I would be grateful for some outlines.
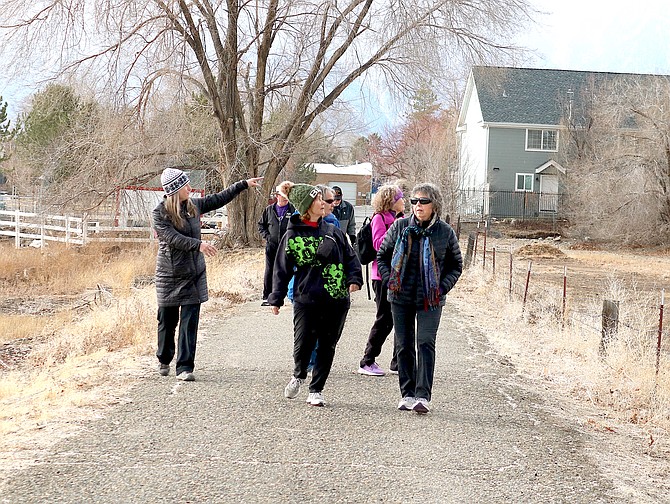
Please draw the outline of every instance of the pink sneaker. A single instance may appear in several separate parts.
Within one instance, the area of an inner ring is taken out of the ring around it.
[[[363,375],[370,376],[383,376],[386,374],[376,363],[372,363],[372,364],[361,367],[358,369],[358,373]]]

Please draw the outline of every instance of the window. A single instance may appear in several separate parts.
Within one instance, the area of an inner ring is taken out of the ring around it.
[[[516,173],[516,191],[533,192],[533,185],[534,175],[525,173]]]
[[[558,130],[534,130],[528,129],[526,132],[526,150],[557,151],[558,141]]]

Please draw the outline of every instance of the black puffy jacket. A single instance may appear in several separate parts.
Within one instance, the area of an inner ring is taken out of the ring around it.
[[[438,218],[432,225],[433,229],[430,235],[436,262],[439,269],[440,291],[440,306],[445,304],[445,296],[454,286],[462,272],[463,266],[462,257],[457,237],[450,225]],[[402,289],[397,292],[388,291],[388,300],[393,303],[424,307],[424,297],[419,260],[421,239],[413,239],[404,276],[401,280]],[[412,216],[396,220],[389,229],[384,238],[377,255],[378,270],[384,285],[388,285],[390,274],[392,257],[397,239],[410,224],[416,225],[416,217]]]
[[[287,229],[290,217],[295,211],[294,206],[288,202],[288,207],[284,215],[280,218],[277,213],[275,204],[271,204],[265,208],[261,217],[258,222],[258,231],[262,238],[266,240],[266,247],[276,251],[278,247],[281,238]]]
[[[177,229],[169,219],[163,201],[153,210],[153,226],[159,238],[155,278],[158,307],[204,303],[208,298],[205,258],[199,249],[201,244],[201,215],[219,208],[233,200],[239,193],[248,188],[247,181],[243,180],[218,193],[200,198],[190,198],[196,209],[195,215],[187,218],[183,229]],[[186,202],[182,206],[182,215],[185,216]]]
[[[320,304],[326,309],[329,304],[335,303],[350,304],[349,285],[362,285],[363,281],[360,261],[341,230],[321,219],[316,228],[303,223],[298,213],[290,217],[289,226],[281,241],[274,265],[273,278],[273,291],[268,298],[269,305],[281,307],[287,292],[289,280],[294,276],[294,302],[313,305]]]

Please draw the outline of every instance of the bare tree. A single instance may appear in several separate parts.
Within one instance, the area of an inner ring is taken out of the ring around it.
[[[449,68],[470,61],[485,62],[515,49],[508,44],[509,35],[529,20],[528,0],[477,0],[464,2],[451,0],[284,0],[104,0],[37,1],[27,4],[22,0],[0,0],[0,26],[4,34],[5,59],[23,63],[38,55],[45,61],[57,60],[60,72],[86,73],[106,84],[122,104],[133,103],[138,111],[146,111],[151,104],[152,93],[162,88],[169,79],[177,79],[184,92],[198,88],[208,99],[219,128],[220,174],[225,183],[257,175],[265,175],[263,193],[267,196],[298,142],[309,130],[317,117],[341,100],[344,91],[363,77],[386,93],[394,90],[407,93],[431,77],[437,84],[449,74]],[[243,243],[253,240],[256,220],[265,200],[247,192],[233,202],[230,236]],[[272,109],[282,104],[290,111],[281,127],[265,132],[264,123]]]
[[[438,104],[433,104],[428,109],[413,113],[401,127],[388,130],[380,140],[379,147],[375,152],[377,172],[383,180],[403,179],[410,187],[417,183],[428,181],[434,182],[442,189],[445,199],[445,213],[451,215],[455,213],[456,198],[460,184],[460,173],[458,167],[458,153],[456,131],[456,124],[458,116],[457,109],[442,110]]]
[[[623,242],[646,243],[662,242],[670,238],[670,120],[668,114],[670,110],[670,77],[650,75],[623,75],[609,77],[589,84],[578,101],[581,105],[577,115],[572,110],[572,119],[566,122],[570,141],[564,154],[569,171],[568,179],[574,223],[580,231],[595,238],[612,239]]]

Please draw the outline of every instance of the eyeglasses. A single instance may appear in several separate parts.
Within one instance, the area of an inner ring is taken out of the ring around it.
[[[328,204],[332,204],[334,201],[334,199],[327,199],[323,200],[323,201]]]
[[[429,198],[410,198],[410,202],[412,205],[416,205],[417,203],[421,203],[422,205],[426,205],[432,203],[432,200]]]

